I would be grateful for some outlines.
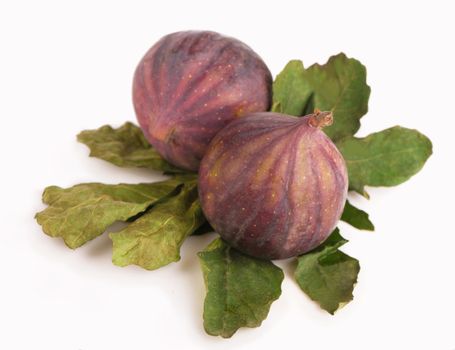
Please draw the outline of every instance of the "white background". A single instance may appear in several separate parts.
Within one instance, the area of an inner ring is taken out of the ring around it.
[[[454,167],[455,133],[454,96],[454,13],[449,1],[405,2],[301,1],[208,1],[5,1],[0,1],[1,230],[0,239],[0,349],[89,349],[274,349],[283,347],[309,349],[412,349],[455,350]],[[361,232],[341,223],[342,234],[350,240],[342,250],[360,260],[361,268],[354,301],[333,316],[322,311],[301,292],[292,278],[292,264],[280,262],[287,274],[281,298],[273,304],[269,316],[260,328],[239,330],[229,341],[206,335],[202,327],[203,281],[195,254],[213,239],[214,235],[190,238],[183,246],[181,262],[150,272],[135,267],[119,268],[110,264],[111,244],[106,234],[76,251],[68,250],[60,240],[47,237],[33,219],[34,213],[45,208],[39,201],[43,187],[53,184],[65,187],[81,182],[96,181],[109,183],[154,181],[160,177],[145,170],[121,169],[99,160],[88,158],[88,150],[74,139],[79,131],[108,123],[117,126],[127,120],[135,121],[131,100],[131,81],[135,66],[147,49],[164,34],[182,29],[211,29],[239,38],[255,49],[265,60],[275,76],[289,59],[301,58],[307,66],[315,62],[324,63],[328,57],[341,51],[360,60],[368,67],[368,82],[372,89],[369,112],[362,120],[361,136],[398,124],[420,130],[434,141],[434,154],[421,172],[406,183],[395,188],[369,189],[371,201],[355,196],[353,202],[369,212],[376,226],[376,233]]]

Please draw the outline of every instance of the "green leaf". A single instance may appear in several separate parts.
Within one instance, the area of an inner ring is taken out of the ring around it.
[[[198,198],[196,182],[185,184],[178,195],[169,198],[157,204],[141,217],[121,231],[109,234],[113,244],[113,264],[120,266],[126,266],[132,264],[138,265],[149,270],[153,270],[173,262],[180,260],[180,248],[184,240],[201,226],[205,221]]]
[[[366,137],[362,138],[349,137],[337,143],[337,147],[343,155],[348,169],[349,181],[349,185],[350,189],[365,195],[364,186],[392,186],[397,185],[407,180],[421,169],[429,157],[432,153],[432,145],[430,140],[425,136],[417,131],[397,126],[370,135]]]
[[[181,173],[185,171],[172,165],[162,158],[154,148],[147,141],[139,127],[129,122],[116,129],[106,125],[94,130],[87,130],[83,131],[77,135],[78,141],[87,145],[90,149],[90,156],[99,158],[121,167],[139,167],[148,168],[169,173]]]
[[[331,57],[326,64],[322,65],[315,64],[308,68],[306,76],[308,83],[313,89],[312,101],[310,109],[305,112],[311,113],[316,108],[323,110],[332,110],[334,121],[332,125],[324,129],[326,133],[332,140],[336,141],[347,136],[354,135],[360,127],[360,118],[368,112],[368,101],[370,93],[370,88],[366,82],[366,68],[358,61],[352,58],[347,58],[345,54],[341,53]]]
[[[269,261],[259,260],[245,255],[230,247],[218,237],[203,251],[198,253],[207,291],[204,306],[204,328],[209,335],[219,335],[225,338],[231,337],[240,327],[258,327],[267,316],[271,305],[281,294],[281,284],[284,277],[282,270]]]
[[[278,74],[273,85],[273,100],[272,111],[275,112],[298,116],[302,115],[305,108],[312,93],[312,90],[307,81],[306,74],[302,61],[298,60],[291,60],[285,67],[282,72]]]
[[[341,217],[341,220],[349,224],[358,229],[363,230],[374,231],[374,226],[372,222],[371,222],[367,213],[351,205],[349,201],[346,201],[345,207]]]
[[[305,70],[301,61],[290,61],[276,79],[273,86],[275,111],[298,116],[305,115],[311,113],[316,109],[333,111],[334,121],[332,125],[323,129],[334,142],[348,136],[354,135],[360,126],[360,118],[367,112],[370,89],[366,82],[366,69],[358,60],[347,58],[345,54],[341,53],[330,58],[325,65],[314,64]]]
[[[320,246],[314,250],[299,257],[295,275],[297,282],[301,288],[310,298],[318,303],[325,310],[332,314],[338,309],[353,299],[352,293],[360,268],[358,260],[353,258],[338,250],[338,248],[347,242],[339,233],[339,229],[335,229],[329,238]]]
[[[170,194],[182,182],[174,179],[148,184],[125,184],[109,185],[97,183],[80,184],[66,189],[55,186],[46,187],[43,194],[43,203],[50,205],[35,216],[45,233],[52,237],[61,237],[67,246],[74,249],[103,233],[107,227],[117,221],[124,221],[144,211],[160,199]]]

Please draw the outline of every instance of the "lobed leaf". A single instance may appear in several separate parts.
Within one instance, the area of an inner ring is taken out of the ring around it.
[[[301,117],[312,93],[312,87],[308,84],[305,73],[306,74],[302,61],[298,60],[291,60],[285,67],[282,72],[278,74],[273,84],[273,100],[272,111]]]
[[[347,242],[339,233],[339,229],[335,229],[331,235],[322,245],[310,252],[298,257],[298,264],[295,273],[296,280],[300,287],[310,298],[318,303],[325,310],[332,314],[341,306],[344,305],[353,299],[352,293],[360,268],[358,260],[353,258],[338,250],[338,248]]]
[[[427,137],[415,130],[405,128],[398,126],[397,126],[375,133],[363,138],[349,137],[338,142],[337,146],[345,159],[348,170],[350,189],[356,191],[361,194],[366,195],[364,186],[395,186],[407,180],[421,169],[429,157],[432,153],[432,146],[431,142]]]
[[[36,219],[45,233],[52,237],[61,237],[67,246],[73,249],[79,247],[94,238],[102,234],[108,226],[117,221],[124,221],[142,212],[162,198],[170,194],[182,182],[175,179],[149,184],[125,184],[109,185],[98,183],[91,183],[81,184],[65,189],[55,186],[46,187],[43,194],[43,202],[49,206],[35,215]]]
[[[240,327],[258,327],[267,316],[271,305],[281,294],[281,284],[284,277],[282,270],[269,261],[260,260],[245,255],[230,247],[218,237],[203,251],[198,253],[207,291],[204,306],[204,328],[208,334],[221,336],[229,339]]]
[[[301,61],[290,61],[276,79],[273,88],[273,99],[274,111],[299,116],[311,113],[316,109],[333,111],[334,121],[332,125],[323,129],[333,141],[337,141],[345,137],[354,135],[360,127],[360,118],[367,112],[370,89],[366,82],[366,68],[358,61],[352,58],[347,58],[345,54],[341,53],[330,58],[325,65],[314,64],[305,70]]]
[[[121,167],[139,167],[148,168],[169,173],[179,173],[186,172],[172,165],[162,158],[159,154],[148,142],[144,136],[141,129],[132,123],[127,122],[119,128],[115,129],[108,125],[106,125],[94,130],[87,130],[83,131],[77,135],[78,141],[87,145],[90,149],[90,156],[99,158]]]
[[[341,220],[345,222],[358,229],[363,230],[374,231],[374,226],[372,222],[371,222],[367,213],[355,207],[347,200],[341,217]]]
[[[149,270],[153,270],[173,262],[180,260],[180,248],[184,240],[201,226],[205,221],[198,198],[196,182],[186,183],[178,194],[159,203],[141,217],[121,231],[109,234],[113,244],[113,264],[120,266],[134,264]]]

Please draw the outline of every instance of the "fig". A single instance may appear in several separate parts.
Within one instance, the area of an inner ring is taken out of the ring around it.
[[[252,112],[268,111],[271,101],[272,75],[262,59],[250,48],[239,40],[208,31],[184,31],[167,35],[152,46],[139,63],[135,72],[133,84],[133,102],[137,118],[146,138],[168,162],[187,170],[196,171],[209,143],[219,130],[236,118]]]
[[[229,124],[214,137],[201,163],[199,173],[199,194],[203,212],[211,225],[227,243],[239,250],[254,257],[265,259],[282,259],[302,254],[311,250],[321,244],[332,232],[341,216],[346,199],[348,187],[347,169],[343,157],[321,128],[332,123],[332,113],[315,111],[315,113],[299,118],[276,113],[256,113],[237,119]]]

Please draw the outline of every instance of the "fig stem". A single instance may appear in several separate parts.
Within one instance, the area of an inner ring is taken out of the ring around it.
[[[329,126],[333,124],[333,113],[330,111],[320,111],[319,109],[315,109],[314,113],[309,116],[308,122],[310,126],[316,127],[321,129],[327,126]]]

